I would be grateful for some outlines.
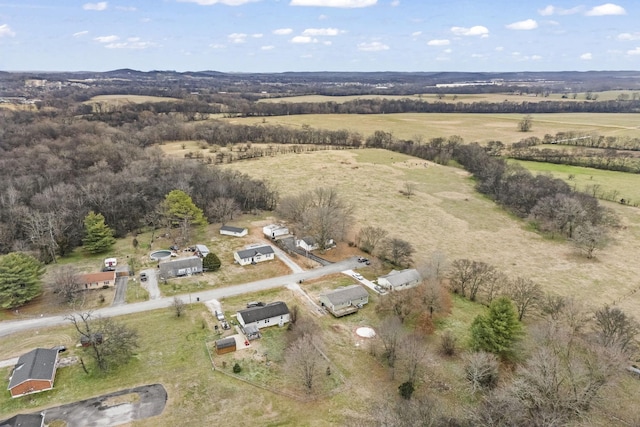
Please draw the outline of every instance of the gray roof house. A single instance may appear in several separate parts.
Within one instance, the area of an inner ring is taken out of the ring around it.
[[[256,325],[259,329],[270,326],[277,325],[281,326],[290,321],[290,317],[289,310],[285,302],[278,301],[262,306],[254,307],[238,311],[237,314],[237,319],[241,326],[245,328],[250,325]]]
[[[336,317],[340,317],[357,312],[359,308],[368,303],[369,294],[361,285],[355,284],[353,285],[339,288],[334,290],[320,295],[319,299],[322,305],[331,313]]]
[[[270,245],[261,245],[257,246],[249,247],[243,250],[238,251],[234,253],[234,258],[237,263],[241,265],[256,264],[256,263],[275,259],[275,253],[273,249]]]
[[[58,349],[53,349],[37,348],[19,357],[11,376],[8,388],[12,397],[17,397],[33,393],[49,390],[53,388],[58,359]]]
[[[419,273],[416,269],[406,269],[401,271],[393,270],[389,274],[378,277],[378,285],[386,288],[390,290],[399,290],[409,288],[417,285],[421,281],[421,277]]]
[[[195,247],[195,254],[202,258],[206,257],[206,255],[208,255],[210,251],[208,247],[205,245],[200,244],[196,244]]]
[[[248,230],[245,228],[236,227],[227,225],[224,225],[220,227],[220,234],[223,235],[227,235],[237,237],[242,237],[248,234]]]
[[[203,266],[202,259],[197,256],[188,257],[170,260],[160,263],[159,267],[160,269],[160,278],[167,279],[174,277],[179,277],[186,276],[203,272]]]

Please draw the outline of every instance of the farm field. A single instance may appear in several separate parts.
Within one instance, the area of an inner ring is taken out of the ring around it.
[[[539,283],[547,290],[566,296],[577,296],[592,308],[614,303],[640,320],[640,297],[636,292],[640,266],[629,259],[629,254],[640,252],[640,209],[613,203],[604,203],[620,215],[623,228],[614,233],[614,242],[592,261],[584,259],[565,241],[548,239],[530,230],[525,222],[510,216],[491,201],[476,193],[468,173],[460,169],[442,166],[411,157],[376,149],[365,149],[284,155],[239,163],[224,166],[271,182],[281,195],[294,194],[320,186],[335,187],[343,197],[355,206],[356,228],[372,225],[388,229],[390,237],[399,237],[410,241],[416,249],[414,260],[418,266],[434,251],[441,251],[451,260],[462,258],[481,260],[494,265],[509,275],[527,277]],[[415,184],[417,194],[409,199],[399,193],[406,181]]]
[[[570,113],[564,114],[532,114],[533,123],[531,132],[523,133],[518,131],[517,125],[523,119],[523,114],[512,114],[404,113],[399,114],[341,115],[323,115],[315,114],[268,117],[264,118],[258,117],[222,119],[231,123],[253,125],[265,124],[298,127],[308,125],[313,128],[335,130],[345,129],[362,134],[365,138],[378,130],[390,132],[397,138],[415,140],[418,136],[425,140],[437,137],[446,137],[457,135],[463,138],[465,142],[474,142],[485,143],[492,140],[499,140],[506,144],[516,142],[524,138],[534,136],[542,139],[547,134],[554,135],[559,132],[573,131],[580,132],[591,132],[606,136],[638,136],[637,114]]]
[[[101,102],[104,103],[137,103],[160,102],[181,102],[181,100],[173,97],[165,97],[142,95],[120,94],[111,94],[107,95],[97,95],[84,102],[88,104]]]
[[[529,95],[525,94],[521,95],[510,93],[468,94],[447,94],[440,95],[432,93],[424,94],[402,95],[350,95],[340,96],[318,95],[311,95],[284,97],[263,98],[258,102],[280,103],[278,102],[297,103],[301,103],[305,102],[314,103],[328,102],[343,103],[355,100],[374,99],[390,99],[395,100],[404,99],[421,100],[427,102],[443,102],[452,103],[463,102],[467,103],[478,102],[488,102],[492,103],[505,101],[514,102],[540,102],[554,100],[560,100],[568,102],[574,102],[585,101],[586,93],[577,93],[574,100],[572,94],[566,94],[567,98],[562,98],[563,94],[559,93],[553,93],[546,97],[533,94]],[[622,94],[628,95],[630,99],[638,91],[623,90],[614,91],[592,92],[597,95],[599,101],[614,100]]]
[[[557,178],[562,179],[578,190],[591,194],[617,200],[623,198],[631,204],[635,204],[640,203],[640,175],[636,174],[580,167],[539,162],[512,160],[508,161],[519,164],[534,173],[548,173]],[[617,193],[617,197],[607,197]]]

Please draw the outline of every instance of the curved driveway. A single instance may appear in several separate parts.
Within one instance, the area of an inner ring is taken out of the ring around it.
[[[333,264],[302,272],[253,282],[193,293],[182,297],[182,301],[186,304],[200,300],[204,302],[211,299],[219,299],[280,287],[292,282],[298,283],[302,280],[313,279],[355,268],[360,265],[356,256]],[[91,313],[98,316],[110,317],[123,315],[169,307],[173,302],[172,296],[136,303],[113,306],[95,310]],[[0,322],[0,337],[19,332],[35,329],[61,325],[69,323],[64,314],[59,316],[41,317],[25,320]]]

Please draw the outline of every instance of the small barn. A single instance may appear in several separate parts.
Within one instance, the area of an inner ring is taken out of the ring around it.
[[[234,337],[228,337],[215,341],[215,350],[218,355],[224,354],[236,351],[236,342]]]
[[[393,270],[389,274],[378,277],[378,284],[390,290],[400,290],[410,288],[416,286],[421,280],[420,273],[415,269],[406,269],[401,271]]]
[[[271,224],[263,227],[263,234],[267,237],[271,239],[275,239],[278,237],[284,236],[289,234],[289,230],[286,226],[279,224]]]
[[[81,289],[98,289],[110,287],[114,287],[116,279],[116,272],[114,267],[114,270],[96,273],[82,274],[77,276],[79,285]]]
[[[160,277],[166,279],[177,277],[181,277],[201,273],[203,272],[203,267],[202,258],[195,256],[165,261],[160,263],[159,267],[160,269]]]
[[[270,245],[264,245],[260,246],[250,247],[243,250],[238,251],[234,253],[234,258],[237,263],[244,266],[244,265],[255,264],[261,262],[272,260],[275,258],[275,253],[273,249]]]
[[[58,360],[58,349],[51,349],[37,348],[19,357],[18,361],[15,366],[10,379],[8,388],[13,398],[25,395],[49,390],[53,388]]]
[[[201,244],[196,244],[195,247],[195,253],[198,257],[203,258],[207,256],[210,252],[209,248],[205,245]]]
[[[286,303],[279,301],[262,306],[254,307],[243,310],[237,311],[237,319],[239,323],[246,331],[247,326],[254,325],[259,329],[275,325],[282,326],[290,321],[290,314]]]
[[[220,233],[221,235],[225,235],[237,237],[242,237],[247,235],[248,233],[248,229],[244,228],[236,227],[227,225],[223,225],[220,229]]]
[[[369,293],[360,285],[356,284],[346,287],[342,287],[320,295],[319,299],[322,305],[332,314],[336,317],[341,317],[358,311],[363,305],[368,303]]]

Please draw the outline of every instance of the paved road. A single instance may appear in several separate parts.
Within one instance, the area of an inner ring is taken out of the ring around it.
[[[218,299],[280,287],[288,283],[298,283],[302,280],[313,279],[355,268],[360,265],[356,256],[346,260],[311,270],[259,281],[189,294],[180,296],[183,302],[188,303]],[[95,316],[112,317],[169,307],[173,301],[173,296],[136,303],[108,307],[92,311]],[[59,316],[40,317],[26,320],[0,322],[0,337],[19,332],[53,326],[57,326],[68,323],[63,314]]]
[[[125,299],[128,281],[128,276],[122,276],[116,278],[115,287],[115,294],[112,306],[121,305],[126,303]]]

